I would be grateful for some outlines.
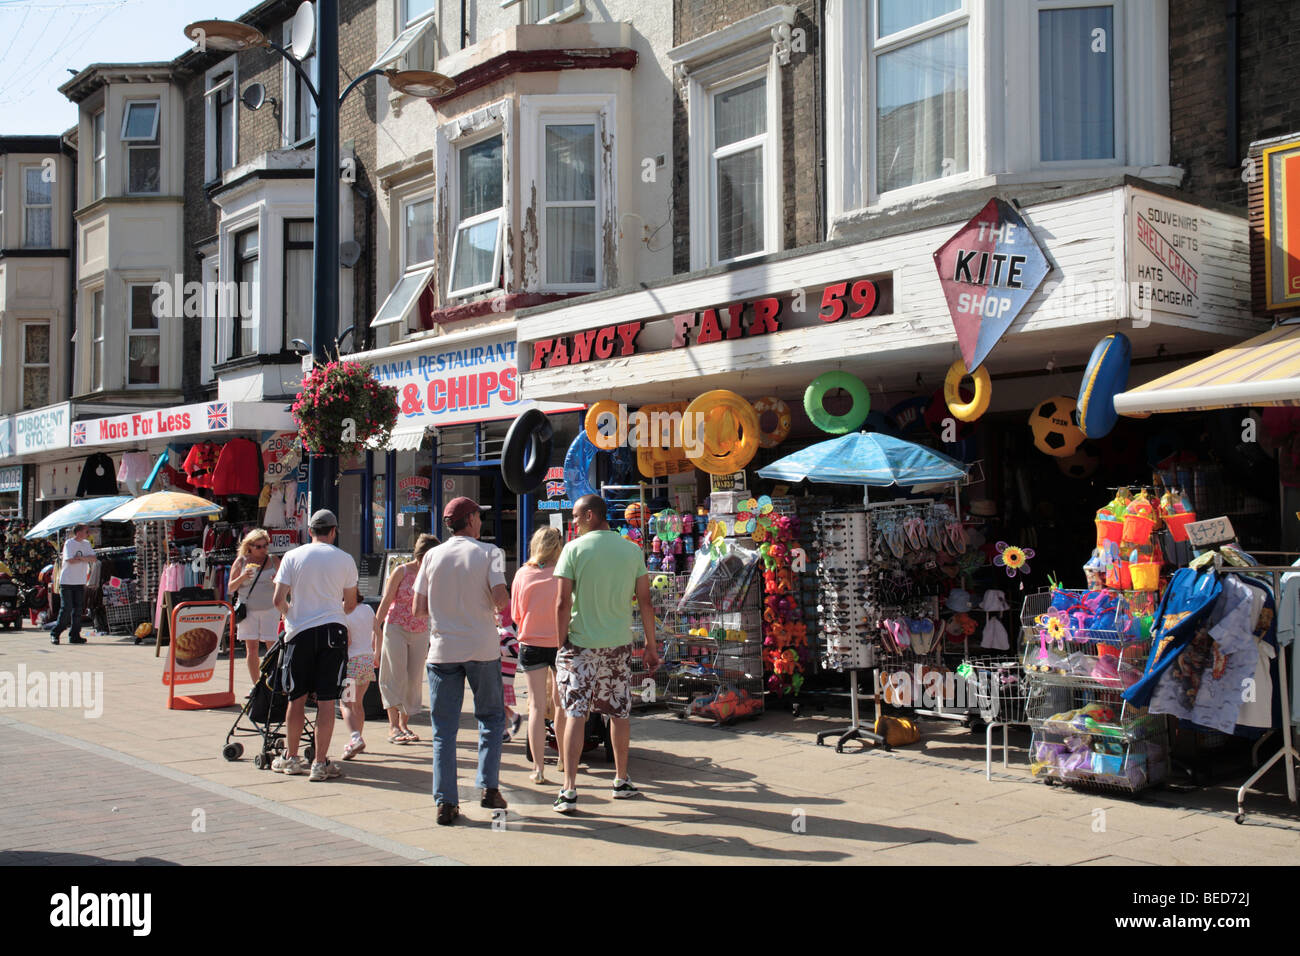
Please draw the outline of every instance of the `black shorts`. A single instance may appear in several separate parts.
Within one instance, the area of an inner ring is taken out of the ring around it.
[[[558,647],[542,647],[525,644],[520,644],[520,651],[518,663],[518,671],[525,672],[547,668],[555,670]]]
[[[289,700],[295,700],[313,691],[319,701],[334,701],[340,698],[346,670],[348,647],[348,629],[342,624],[328,624],[301,631],[286,643],[285,653],[281,666],[282,687]]]

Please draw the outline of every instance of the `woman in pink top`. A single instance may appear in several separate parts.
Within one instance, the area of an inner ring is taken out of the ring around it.
[[[430,637],[427,617],[417,617],[412,612],[414,583],[424,556],[441,542],[433,535],[423,533],[417,540],[413,560],[396,567],[386,582],[374,625],[379,648],[379,684],[382,701],[390,721],[389,743],[404,744],[420,740],[409,726],[409,717],[421,708],[426,656],[429,649]]]
[[[559,583],[552,575],[564,542],[560,531],[550,526],[536,530],[530,541],[530,559],[517,570],[512,586],[511,614],[516,624],[520,647],[518,669],[525,674],[529,697],[528,738],[534,764],[533,782],[545,785],[545,702],[548,698],[548,671],[554,671],[558,646],[556,611]],[[549,691],[554,718],[553,722],[557,740],[563,740],[565,717],[555,685],[551,681]]]

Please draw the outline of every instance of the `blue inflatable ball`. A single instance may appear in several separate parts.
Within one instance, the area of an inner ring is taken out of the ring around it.
[[[1077,400],[1077,417],[1080,428],[1089,439],[1103,438],[1113,429],[1119,417],[1114,406],[1114,397],[1126,388],[1131,360],[1132,348],[1129,340],[1123,333],[1115,333],[1102,339],[1095,347],[1085,370]]]

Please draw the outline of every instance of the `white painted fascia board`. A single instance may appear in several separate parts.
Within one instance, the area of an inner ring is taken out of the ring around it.
[[[725,27],[675,47],[667,52],[668,61],[676,65],[703,62],[726,53],[734,48],[753,44],[761,37],[780,25],[793,26],[797,13],[795,7],[787,4],[779,4]]]
[[[372,364],[461,344],[504,337],[510,338],[513,330],[513,322],[505,322],[471,330],[443,335],[428,334],[417,337],[410,337],[392,345],[364,352],[351,353],[346,356],[347,360]]]

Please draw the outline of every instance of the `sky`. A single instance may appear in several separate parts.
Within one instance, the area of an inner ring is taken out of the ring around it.
[[[7,0],[0,0],[0,135],[61,133],[76,124],[77,107],[58,92],[58,87],[83,68],[94,62],[137,62],[170,61],[188,47],[182,31],[185,24],[202,19],[232,19],[256,5],[257,0]]]

